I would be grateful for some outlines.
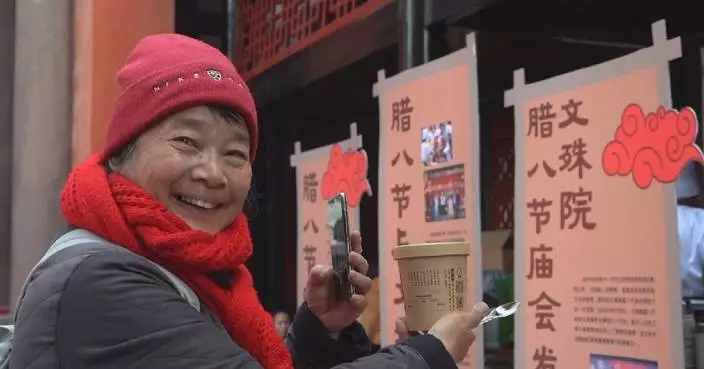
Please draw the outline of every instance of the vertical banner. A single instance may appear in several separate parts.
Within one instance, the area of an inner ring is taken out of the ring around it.
[[[357,125],[353,122],[350,126],[350,138],[338,143],[302,152],[300,142],[294,143],[294,153],[290,158],[290,165],[296,169],[297,197],[297,294],[299,304],[303,302],[303,290],[311,269],[316,264],[331,265],[330,240],[326,201],[342,191],[348,196],[350,231],[359,230],[359,202],[364,192],[371,193],[367,176],[367,157],[362,148],[362,136],[357,134]]]
[[[524,70],[514,71],[514,88],[505,93],[506,106],[514,106],[516,130],[515,153],[515,296],[523,303],[516,316],[515,363],[517,369],[580,368],[622,367],[671,369],[684,367],[679,262],[674,181],[686,162],[702,154],[692,143],[696,134],[696,118],[690,108],[678,113],[667,108],[671,103],[668,62],[681,56],[680,38],[667,40],[664,20],[652,25],[653,45],[617,59],[532,84],[525,84]]]
[[[468,259],[466,285],[467,307],[481,300],[481,243],[479,184],[479,120],[477,93],[477,76],[474,34],[468,36],[466,47],[437,60],[406,71],[386,80],[384,70],[378,72],[378,81],[373,88],[373,95],[379,98],[380,114],[379,204],[379,247],[382,345],[395,342],[394,323],[396,318],[404,315],[403,300],[397,264],[390,252],[397,245],[433,242],[463,241],[471,243],[471,253]],[[461,367],[483,368],[483,339],[479,328],[476,342]]]

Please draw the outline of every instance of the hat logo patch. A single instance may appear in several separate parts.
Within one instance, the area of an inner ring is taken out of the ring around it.
[[[212,79],[216,81],[220,81],[222,78],[222,74],[218,71],[213,69],[209,69],[208,71],[207,69],[207,73],[211,78]]]

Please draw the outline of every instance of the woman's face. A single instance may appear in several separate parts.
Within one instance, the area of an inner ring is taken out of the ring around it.
[[[174,114],[140,136],[135,143],[133,151],[117,171],[134,181],[185,221],[191,228],[213,234],[230,225],[241,211],[249,190],[252,174],[249,154],[250,150],[249,133],[244,123],[229,120],[210,107],[198,106]]]

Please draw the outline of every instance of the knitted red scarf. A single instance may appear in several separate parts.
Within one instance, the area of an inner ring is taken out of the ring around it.
[[[61,194],[61,209],[69,224],[85,229],[126,248],[163,266],[187,283],[222,322],[233,341],[245,349],[267,369],[289,369],[294,367],[290,355],[275,331],[272,319],[260,304],[251,276],[244,263],[253,251],[247,220],[244,215],[238,216],[232,225],[215,235],[193,230],[188,225],[135,183],[116,173],[108,173],[101,164],[99,155],[95,155],[72,171]],[[234,277],[230,290],[223,289],[203,273],[224,270],[233,271]]]

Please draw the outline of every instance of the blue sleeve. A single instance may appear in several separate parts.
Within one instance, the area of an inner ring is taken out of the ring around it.
[[[678,237],[679,237],[682,291],[683,297],[704,297],[704,210],[683,206],[678,206]]]

